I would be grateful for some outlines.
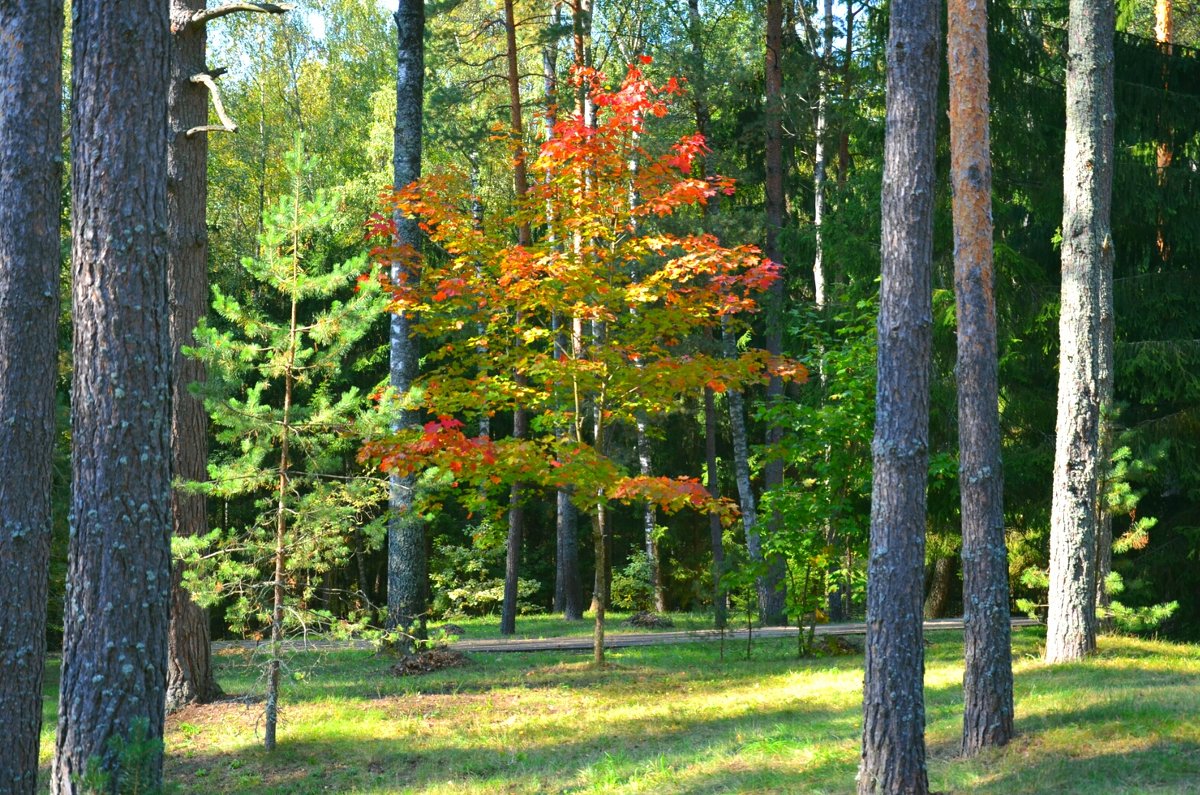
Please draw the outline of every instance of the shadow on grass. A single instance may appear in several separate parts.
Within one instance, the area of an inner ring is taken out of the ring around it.
[[[861,656],[797,661],[784,644],[762,644],[753,660],[719,659],[711,645],[677,646],[614,652],[614,667],[598,672],[575,654],[478,655],[472,667],[399,680],[386,674],[389,658],[340,651],[313,657],[317,678],[288,685],[286,703],[318,712],[296,722],[299,736],[284,734],[274,756],[248,745],[220,751],[183,746],[171,749],[166,775],[181,793],[344,793],[358,795],[407,792],[540,793],[843,793],[852,791],[859,751]],[[1017,738],[1011,746],[968,761],[955,756],[963,696],[952,667],[961,661],[961,645],[954,635],[939,637],[929,655],[930,671],[940,684],[926,688],[931,782],[936,790],[948,793],[1071,793],[1092,795],[1200,792],[1200,728],[1192,718],[1200,709],[1200,661],[1193,647],[1169,647],[1112,639],[1097,658],[1081,664],[1049,668],[1031,661],[1037,637],[1017,638]],[[226,672],[243,689],[254,682],[254,669],[228,668]],[[204,720],[205,731],[232,724],[218,711]],[[326,706],[343,714],[324,723],[319,714]],[[753,695],[759,684],[771,689],[769,703]],[[713,693],[712,716],[696,693]],[[391,737],[370,736],[392,728]]]
[[[550,736],[539,742],[494,730],[484,745],[472,745],[469,737],[444,738],[432,743],[353,738],[284,739],[273,757],[257,748],[171,759],[168,768],[169,778],[186,792],[252,791],[262,793],[346,792],[359,793],[461,788],[483,792],[613,792],[633,778],[675,792],[680,778],[692,778],[696,766],[707,762],[730,763],[738,772],[723,771],[719,774],[740,782],[770,771],[778,791],[802,792],[784,782],[801,783],[807,776],[804,770],[783,769],[767,762],[775,757],[799,754],[806,743],[789,736],[788,727],[809,722],[851,731],[852,710],[831,710],[798,706],[768,711],[755,710],[728,717],[698,720],[666,720],[647,718],[605,721],[602,734],[580,738]],[[741,784],[728,791],[747,791]],[[754,759],[765,764],[756,770]]]

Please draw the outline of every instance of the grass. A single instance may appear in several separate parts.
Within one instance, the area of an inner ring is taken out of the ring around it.
[[[390,676],[388,660],[360,650],[296,654],[284,695],[279,747],[271,757],[260,750],[257,728],[261,704],[229,703],[190,708],[168,719],[166,778],[178,793],[340,793],[367,795],[402,793],[844,793],[852,791],[859,750],[861,656],[838,656],[796,661],[788,641],[763,641],[748,662],[735,644],[721,660],[717,643],[612,650],[610,669],[589,669],[584,655],[566,653],[480,654],[464,667],[406,679]],[[1021,629],[1014,636],[1018,738],[1008,747],[969,761],[955,757],[961,718],[961,633],[931,632],[926,678],[929,766],[932,789],[948,793],[1179,793],[1200,791],[1200,648],[1116,637],[1102,638],[1100,653],[1085,663],[1048,668],[1038,660],[1041,632]],[[233,693],[258,691],[258,675],[244,651],[221,654],[219,679]],[[42,760],[48,762],[53,738],[47,729]]]

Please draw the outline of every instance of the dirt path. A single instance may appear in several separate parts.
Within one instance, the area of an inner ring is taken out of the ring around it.
[[[554,651],[591,651],[593,642],[591,635],[565,637],[461,640],[449,644],[449,648],[460,652],[491,653]],[[720,642],[722,634],[718,629],[635,633],[609,633],[605,639],[605,648],[617,648],[702,642]],[[370,641],[348,641],[321,639],[291,639],[285,644],[289,650],[309,649],[374,648]],[[818,624],[814,631],[817,636],[852,636],[866,634],[866,623]],[[798,630],[794,627],[769,627],[753,629],[754,638],[795,638]],[[925,632],[944,630],[960,630],[964,627],[961,617],[926,621],[923,626]],[[218,641],[213,643],[214,649],[253,649],[264,644],[248,641]],[[746,629],[730,629],[723,634],[727,642],[746,641]],[[1013,628],[1039,625],[1037,621],[1025,618],[1013,618],[1012,623]]]
[[[463,652],[519,652],[564,650],[575,651],[590,651],[593,647],[592,636],[550,638],[461,640],[450,644],[450,648]],[[605,648],[612,648],[720,641],[722,634],[719,630],[691,630],[693,631],[613,634],[606,635]],[[816,636],[841,636],[866,635],[866,623],[824,624],[815,627]],[[798,630],[794,627],[754,628],[754,638],[795,638]],[[924,621],[924,632],[943,630],[961,630],[964,626],[961,618]],[[727,642],[744,641],[748,635],[746,629],[730,629],[723,634]],[[1015,618],[1012,622],[1013,627],[1036,626],[1040,622],[1024,618]]]

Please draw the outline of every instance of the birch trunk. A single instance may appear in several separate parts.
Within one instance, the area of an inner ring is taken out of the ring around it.
[[[426,556],[424,525],[414,509],[415,475],[390,477],[390,517],[388,531],[388,625],[403,635],[398,645],[402,652],[412,651],[414,639],[423,637],[425,624]],[[425,10],[423,0],[400,0],[395,16],[398,33],[397,107],[393,158],[394,184],[400,188],[419,178],[421,172]],[[403,312],[392,314],[390,333],[390,385],[398,396],[405,397],[418,371],[417,340],[411,329],[411,319]],[[420,242],[420,232],[416,221],[396,215],[397,245],[416,249]],[[414,412],[400,409],[394,421],[396,429],[419,421]],[[399,260],[392,265],[391,276],[394,281],[402,280],[409,265]]]

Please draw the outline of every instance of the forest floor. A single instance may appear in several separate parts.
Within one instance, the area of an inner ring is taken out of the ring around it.
[[[698,643],[612,650],[608,669],[594,670],[579,652],[471,653],[466,666],[401,678],[390,673],[394,659],[362,650],[320,650],[293,654],[288,665],[278,748],[271,756],[261,750],[261,658],[235,647],[218,653],[218,677],[227,691],[243,698],[184,710],[168,718],[166,778],[174,793],[383,794],[401,793],[844,793],[852,791],[859,751],[862,657],[857,652],[796,660],[794,639],[760,639],[746,660],[745,646]],[[1116,637],[1102,637],[1099,654],[1083,663],[1050,668],[1040,662],[1043,630],[1026,627],[1013,631],[1018,738],[1009,746],[971,761],[956,758],[961,719],[962,633],[930,632],[926,660],[927,738],[932,789],[945,793],[1183,793],[1200,791],[1200,647]],[[48,673],[43,763],[52,752],[57,666]]]

